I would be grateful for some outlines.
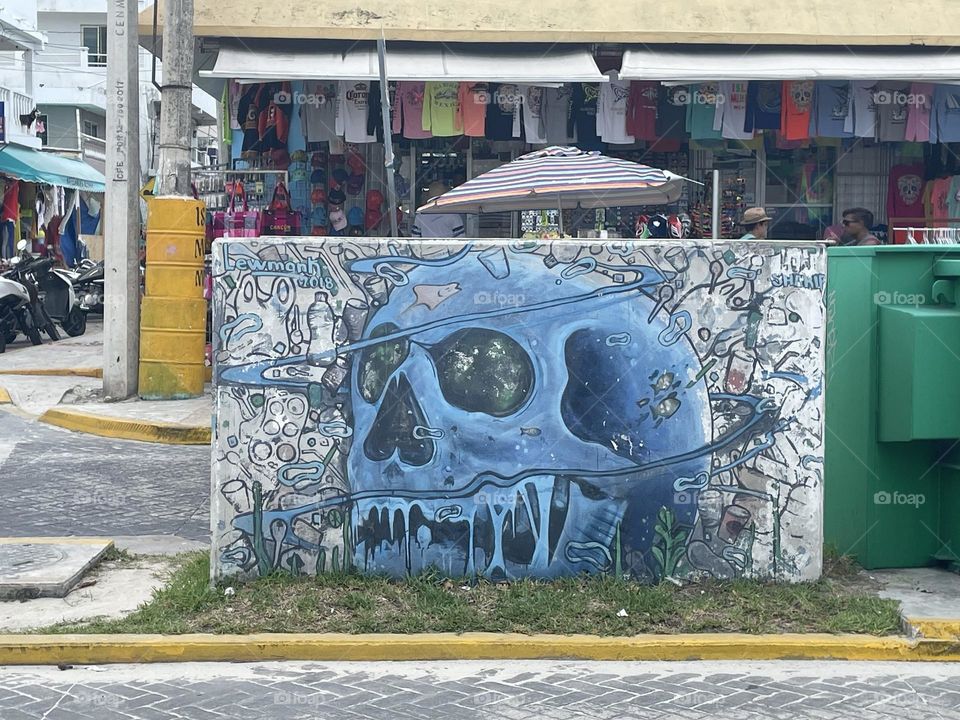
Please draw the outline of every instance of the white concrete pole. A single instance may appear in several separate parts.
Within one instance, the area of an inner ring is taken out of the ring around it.
[[[156,192],[156,196],[191,196],[190,183],[191,123],[193,54],[194,47],[193,26],[194,0],[165,0],[163,24],[163,78],[161,94],[160,139]]]
[[[104,358],[103,390],[106,398],[123,399],[136,393],[138,380],[140,283],[139,276],[140,219],[139,82],[137,12],[137,0],[108,0],[107,32],[106,195],[104,204],[105,220],[105,249]]]

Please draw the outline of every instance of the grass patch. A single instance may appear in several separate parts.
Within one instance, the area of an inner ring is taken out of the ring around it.
[[[766,633],[789,632],[860,633],[874,635],[897,634],[900,626],[897,603],[843,581],[851,566],[844,563],[838,577],[826,576],[818,582],[786,585],[750,581],[708,582],[678,587],[668,583],[649,587],[607,576],[567,578],[550,581],[522,580],[510,583],[467,583],[423,575],[398,581],[382,577],[335,573],[314,578],[273,575],[245,585],[233,585],[235,594],[225,595],[225,586],[209,587],[209,556],[204,552],[181,556],[168,584],[156,592],[152,601],[124,619],[53,627],[44,633],[224,633],[287,632],[393,633],[480,631],[565,634],[581,633],[611,636],[643,633],[722,632]]]

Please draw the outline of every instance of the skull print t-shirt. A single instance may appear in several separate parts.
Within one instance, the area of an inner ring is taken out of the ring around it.
[[[888,187],[887,200],[887,219],[897,218],[910,219],[924,218],[923,192],[924,188],[924,165],[895,165],[891,170]]]
[[[499,84],[491,83],[489,86],[490,102],[487,107],[485,119],[485,134],[488,139],[504,141],[514,139],[514,118],[520,103],[519,88],[514,84]]]
[[[784,81],[781,112],[781,132],[785,140],[803,140],[809,138],[810,122],[814,96],[814,83],[810,80],[801,80],[799,81]]]

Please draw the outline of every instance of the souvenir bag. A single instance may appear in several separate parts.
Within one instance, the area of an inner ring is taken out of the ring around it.
[[[302,234],[302,218],[301,213],[293,210],[291,203],[289,192],[283,182],[279,181],[276,186],[272,200],[267,209],[263,211],[261,223],[261,236],[297,236]]]
[[[255,210],[249,210],[246,194],[242,183],[238,182],[234,186],[228,209],[224,214],[224,232],[222,236],[231,238],[246,237],[259,237],[260,213]],[[242,210],[236,210],[236,200],[238,194],[242,199]]]

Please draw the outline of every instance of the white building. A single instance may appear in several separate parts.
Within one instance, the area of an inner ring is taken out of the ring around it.
[[[18,0],[13,3],[4,3],[0,8],[0,55],[19,58],[20,70],[12,83],[0,70],[0,100],[3,104],[3,114],[4,141],[39,148],[41,142],[36,136],[37,124],[34,117],[35,58],[44,48],[45,38],[37,28],[37,0]],[[29,125],[24,125],[20,118],[31,121]]]
[[[35,106],[46,120],[43,144],[47,148],[74,152],[102,173],[104,166],[106,120],[107,0],[17,0],[14,10],[0,9],[0,38],[6,34],[9,22],[2,13],[24,14],[24,33],[36,35],[35,45],[27,47],[26,38],[14,48],[5,43],[1,49],[16,51],[0,53],[0,83],[13,97],[14,104]],[[140,126],[141,168],[145,177],[156,165],[160,92],[153,86],[151,54],[141,48],[139,56],[140,82]],[[194,161],[201,165],[209,144],[216,146],[217,100],[195,87],[193,97],[194,139],[198,149]],[[162,66],[158,60],[156,81],[162,82]],[[150,5],[140,0],[140,10]],[[21,100],[21,95],[33,100]]]

